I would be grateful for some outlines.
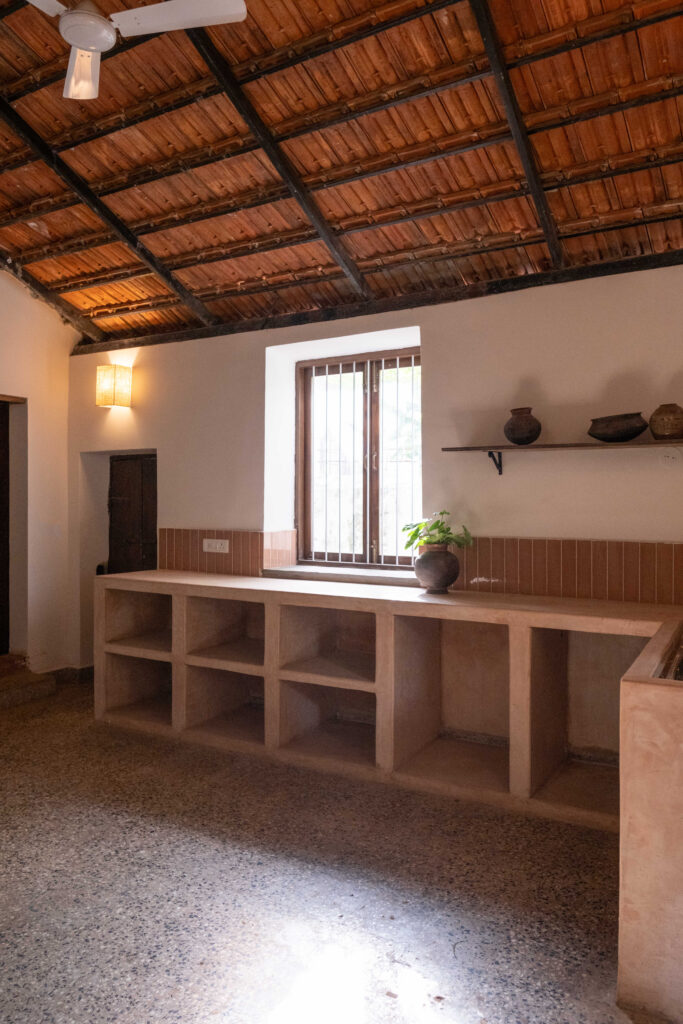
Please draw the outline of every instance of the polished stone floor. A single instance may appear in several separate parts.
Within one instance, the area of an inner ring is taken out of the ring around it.
[[[93,722],[88,689],[72,685],[45,700],[3,711],[0,720],[0,1020],[5,1024],[523,1024],[615,1024],[628,1021],[613,1005],[616,959],[617,837],[599,832],[501,814],[489,809],[125,733]]]

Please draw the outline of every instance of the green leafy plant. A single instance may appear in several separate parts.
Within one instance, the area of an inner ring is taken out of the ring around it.
[[[462,525],[462,532],[455,534],[448,521],[451,513],[443,509],[442,511],[418,522],[405,525],[401,530],[408,533],[408,539],[405,545],[406,549],[417,546],[438,545],[453,545],[461,548],[472,545],[472,538],[466,526]]]

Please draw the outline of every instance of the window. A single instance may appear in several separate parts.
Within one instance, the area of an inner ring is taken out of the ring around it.
[[[300,561],[394,565],[411,563],[411,557],[404,549],[403,525],[419,516],[421,505],[421,374],[419,350],[408,349],[389,353],[377,353],[297,364],[297,522]]]

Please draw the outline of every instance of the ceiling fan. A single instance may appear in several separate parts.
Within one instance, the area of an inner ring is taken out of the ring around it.
[[[168,0],[103,16],[91,0],[81,0],[74,8],[67,8],[58,0],[27,0],[31,4],[49,16],[59,16],[59,31],[64,40],[71,45],[71,50],[63,93],[65,97],[83,100],[97,98],[99,85],[100,55],[115,46],[118,31],[122,37],[128,37],[223,24],[245,20],[247,12],[244,0]]]

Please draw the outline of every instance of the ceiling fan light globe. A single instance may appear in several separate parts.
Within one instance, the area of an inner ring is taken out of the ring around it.
[[[80,49],[100,53],[107,51],[116,44],[116,29],[109,20],[90,8],[89,4],[87,9],[82,7],[73,10],[69,10],[60,16],[59,25],[60,33],[67,43]]]

